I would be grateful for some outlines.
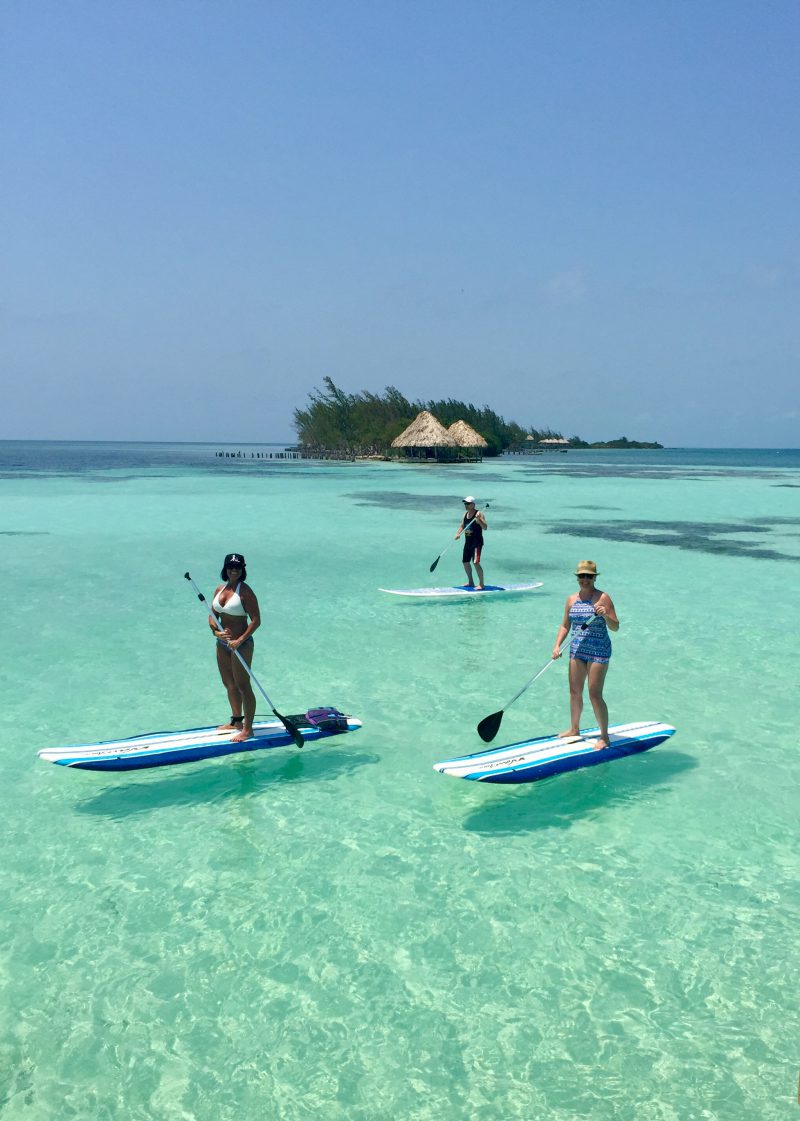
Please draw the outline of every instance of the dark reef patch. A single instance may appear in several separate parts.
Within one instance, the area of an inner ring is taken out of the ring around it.
[[[494,514],[494,509],[490,507],[488,513],[487,520],[487,524],[503,531],[530,528],[531,524],[529,520],[519,520],[507,519],[498,513],[496,518],[490,523],[488,518]]]
[[[457,512],[460,504],[460,499],[451,495],[426,495],[397,491],[386,492],[382,491],[367,491],[344,494],[340,497],[354,501],[356,505],[365,506],[373,506],[398,510],[404,509],[423,510],[438,510],[449,508]]]
[[[556,475],[575,478],[612,479],[641,479],[687,481],[699,481],[716,478],[733,479],[786,480],[786,471],[781,469],[708,467],[648,466],[640,464],[628,466],[621,464],[561,464],[557,466],[545,464],[530,464],[521,469],[527,473],[549,476]],[[793,486],[798,484],[782,482],[773,485]]]
[[[458,494],[442,495],[417,494],[399,491],[366,491],[341,494],[342,498],[352,500],[357,505],[403,510],[436,511],[448,509],[457,516],[463,508],[461,504],[462,496]],[[491,511],[495,508],[492,499],[479,499],[479,508],[483,509],[487,508]]]
[[[797,519],[771,518],[760,518],[740,523],[717,523],[678,521],[617,521],[591,527],[591,537],[612,541],[662,546],[712,554],[763,559],[797,561],[799,557],[779,551],[762,543],[732,539],[741,535],[764,534],[772,525],[795,524]],[[588,529],[583,521],[565,521],[551,523],[543,528],[545,532],[558,535],[585,536]]]

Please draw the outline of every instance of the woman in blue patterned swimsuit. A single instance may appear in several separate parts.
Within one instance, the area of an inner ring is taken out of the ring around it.
[[[611,597],[595,587],[597,569],[594,561],[580,561],[575,569],[580,591],[567,598],[563,621],[559,629],[552,655],[554,659],[561,656],[561,646],[571,629],[569,677],[571,726],[569,730],[559,734],[564,737],[579,736],[584,686],[588,678],[589,696],[600,731],[598,749],[609,747],[608,726],[608,709],[603,697],[603,688],[611,655],[611,643],[608,631],[618,631],[620,625]],[[582,625],[594,619],[585,631]]]

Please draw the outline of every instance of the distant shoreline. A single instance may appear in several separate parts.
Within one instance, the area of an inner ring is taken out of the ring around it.
[[[152,440],[113,438],[97,438],[91,439],[62,437],[56,438],[0,437],[0,444],[29,444],[96,445],[192,446],[220,449],[222,445],[219,439],[197,440],[162,439]],[[570,452],[642,450],[673,452],[800,452],[800,446],[790,447],[751,445],[664,445],[660,448],[645,447],[637,448],[632,445],[626,447],[590,446],[584,447],[569,447]],[[288,449],[297,446],[297,439],[282,441],[271,441],[245,440],[236,446],[243,448],[262,447]]]

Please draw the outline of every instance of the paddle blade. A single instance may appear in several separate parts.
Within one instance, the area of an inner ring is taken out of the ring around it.
[[[297,747],[302,748],[305,742],[302,735],[296,725],[290,720],[273,709],[273,713],[283,724],[287,732],[291,737]]]
[[[486,717],[478,724],[477,729],[479,735],[484,742],[491,742],[495,737],[499,730],[503,715],[503,709]]]
[[[439,562],[441,556],[440,554],[431,565],[429,569],[429,570],[432,574],[435,570]]]

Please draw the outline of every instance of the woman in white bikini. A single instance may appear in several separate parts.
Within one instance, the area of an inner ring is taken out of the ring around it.
[[[246,571],[244,556],[234,553],[226,555],[220,576],[225,582],[216,588],[211,607],[220,619],[221,634],[209,624],[217,640],[216,653],[218,668],[231,705],[231,722],[220,726],[220,730],[230,730],[238,732],[231,738],[235,742],[245,741],[253,735],[252,727],[256,708],[256,701],[247,672],[233,652],[237,650],[248,666],[252,664],[254,649],[253,633],[260,625],[260,612],[257,599],[251,588],[245,583]]]

